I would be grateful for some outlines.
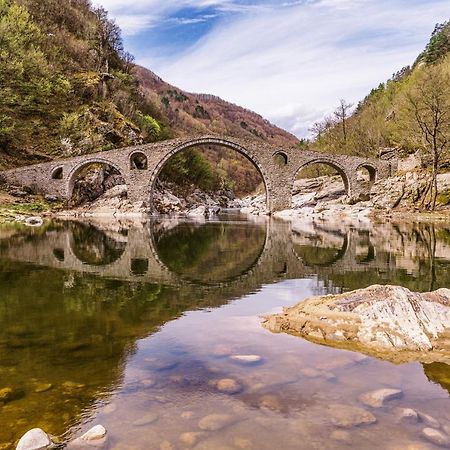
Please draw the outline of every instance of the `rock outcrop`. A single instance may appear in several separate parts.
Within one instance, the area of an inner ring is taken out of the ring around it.
[[[285,309],[283,313],[266,317],[262,324],[272,332],[284,332],[301,336],[312,341],[340,348],[353,349],[377,357],[395,362],[402,362],[416,360],[426,362],[438,361],[450,363],[450,289],[441,289],[427,293],[414,293],[403,287],[374,285],[370,287],[342,294],[315,297],[307,299],[293,307]]]

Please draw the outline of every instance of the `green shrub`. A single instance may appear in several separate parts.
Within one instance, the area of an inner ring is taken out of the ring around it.
[[[161,127],[157,120],[152,117],[153,116],[143,114],[139,112],[137,114],[137,121],[140,128],[143,133],[145,138],[147,138],[152,141],[157,141],[161,134]]]

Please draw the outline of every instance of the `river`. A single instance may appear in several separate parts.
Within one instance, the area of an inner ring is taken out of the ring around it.
[[[174,220],[125,223],[49,222],[37,229],[4,224],[0,229],[0,394],[4,388],[11,394],[0,403],[0,449],[11,449],[23,433],[37,426],[67,442],[98,423],[108,429],[108,449],[327,449],[354,448],[375,449],[436,448],[420,436],[428,415],[434,416],[443,430],[450,430],[450,367],[444,364],[394,364],[346,351],[320,346],[292,336],[271,333],[260,326],[260,317],[313,295],[340,292],[376,284],[398,284],[419,292],[450,286],[450,225],[397,223],[349,225],[325,222],[296,223],[231,216],[203,222]],[[370,424],[338,428],[333,417],[333,405],[364,407],[357,398],[367,391],[385,387],[400,388],[404,395],[371,412],[377,420]],[[422,413],[422,421],[399,421],[399,408],[412,408]]]

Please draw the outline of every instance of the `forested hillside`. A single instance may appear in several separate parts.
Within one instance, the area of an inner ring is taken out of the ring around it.
[[[199,133],[222,133],[233,136],[262,139],[281,144],[296,144],[297,138],[274,126],[256,114],[211,96],[189,94],[166,83],[150,71],[133,64],[133,57],[124,49],[119,28],[109,17],[103,8],[94,8],[88,0],[0,0],[0,169],[51,159],[107,150],[114,148]]]
[[[429,43],[413,64],[402,69],[393,75],[391,79],[375,88],[356,107],[342,99],[334,113],[314,125],[312,129],[315,138],[312,146],[317,150],[335,153],[378,156],[381,148],[396,148],[406,153],[421,150],[426,154],[430,154],[429,140],[437,139],[441,145],[450,139],[450,21],[436,26]],[[437,127],[436,133],[433,138],[433,127]],[[427,136],[427,127],[432,134]]]

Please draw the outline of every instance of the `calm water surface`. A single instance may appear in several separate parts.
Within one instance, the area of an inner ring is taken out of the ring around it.
[[[173,221],[101,226],[83,223],[50,223],[38,229],[0,227],[0,389],[11,388],[13,393],[0,402],[0,449],[14,448],[14,443],[27,430],[37,426],[67,441],[99,422],[107,428],[109,449],[316,449],[363,448],[368,449],[435,448],[419,437],[424,424],[398,423],[395,418],[398,407],[410,407],[435,416],[444,428],[450,426],[450,368],[444,364],[409,364],[398,366],[349,352],[312,344],[293,336],[272,334],[260,326],[259,317],[317,294],[346,291],[376,283],[399,284],[420,291],[450,286],[450,226],[428,224],[347,226],[322,222],[291,225],[274,221],[248,221],[235,219],[197,223]],[[402,388],[404,396],[375,411],[377,423],[349,429],[351,442],[341,442],[332,422],[329,405],[337,404],[361,406],[357,397],[368,390],[385,387]],[[218,391],[217,380],[233,378],[241,389],[231,394]],[[234,359],[232,355],[259,355],[260,361],[250,364]]]

